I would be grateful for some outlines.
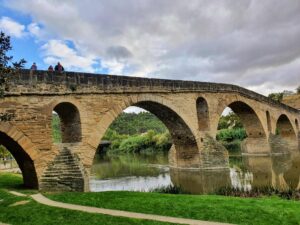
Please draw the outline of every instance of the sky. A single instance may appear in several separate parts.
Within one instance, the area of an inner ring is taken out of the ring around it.
[[[272,92],[277,92],[285,90],[295,90],[300,84],[300,0],[291,0],[287,1],[277,0],[186,0],[77,0],[0,0],[0,30],[11,36],[13,49],[10,53],[17,60],[24,57],[28,62],[25,67],[29,68],[33,62],[37,63],[38,69],[47,69],[50,64],[55,65],[59,60],[67,70],[74,71],[172,79],[227,83],[239,85],[265,95]]]

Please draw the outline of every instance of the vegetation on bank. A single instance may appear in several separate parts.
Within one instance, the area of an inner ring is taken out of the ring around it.
[[[142,153],[161,152],[165,152],[169,150],[171,146],[171,138],[169,132],[161,133],[157,133],[151,129],[145,133],[141,134],[128,135],[124,135],[120,134],[110,129],[105,133],[104,139],[111,141],[111,145],[108,147],[108,151],[110,154],[119,153]]]
[[[236,153],[240,153],[241,149],[241,143],[247,136],[245,129],[240,119],[235,113],[231,112],[229,114],[221,117],[218,126],[218,132],[216,138],[229,152],[234,154]]]

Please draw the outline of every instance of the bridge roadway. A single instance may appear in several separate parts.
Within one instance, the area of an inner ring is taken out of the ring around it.
[[[169,162],[172,167],[185,168],[197,168],[202,169],[228,166],[228,152],[216,140],[217,129],[219,120],[225,108],[230,107],[240,118],[246,130],[247,137],[242,144],[242,150],[244,154],[277,154],[298,152],[299,123],[300,115],[298,110],[283,104],[274,101],[264,96],[236,85],[190,81],[170,80],[68,72],[62,73],[22,70],[10,76],[8,81],[2,85],[3,93],[0,99],[0,144],[6,146],[16,159],[22,171],[25,185],[43,190],[67,190],[88,191],[88,187],[90,170],[96,150],[105,132],[109,126],[123,110],[130,106],[137,106],[149,111],[155,115],[166,125],[170,132],[173,144],[169,152]],[[52,143],[52,120],[53,110],[59,115],[61,121],[62,143]]]

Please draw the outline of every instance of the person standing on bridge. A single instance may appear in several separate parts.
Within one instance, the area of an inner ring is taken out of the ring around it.
[[[37,70],[37,67],[35,62],[34,62],[31,67],[30,69],[33,70]]]
[[[52,65],[51,64],[48,68],[48,70],[49,72],[53,72],[54,70]]]
[[[60,63],[59,61],[55,67],[55,71],[62,72],[64,71],[64,68]]]

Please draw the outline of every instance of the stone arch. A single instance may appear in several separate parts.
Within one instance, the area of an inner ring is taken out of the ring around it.
[[[209,110],[207,102],[203,97],[199,97],[196,102],[197,115],[198,123],[198,127],[199,131],[208,131],[209,129]]]
[[[81,142],[82,137],[81,124],[80,114],[78,108],[73,104],[69,102],[61,102],[56,105],[53,109],[53,111],[57,113],[60,119],[61,123],[62,144],[63,143],[68,143]]]
[[[289,118],[285,114],[281,114],[277,120],[276,125],[276,131],[279,136],[284,140],[291,144],[294,144],[296,141],[297,140],[296,137],[297,136],[295,131]]]
[[[268,132],[271,133],[272,131],[271,119],[269,111],[266,111],[266,115],[267,125]]]
[[[123,104],[116,105],[101,118],[95,130],[89,139],[88,143],[96,149],[101,141],[102,138],[105,132],[113,121],[118,117],[123,110],[130,106],[135,106],[140,107],[152,113],[160,119],[166,126],[169,130],[172,137],[173,145],[169,153],[173,152],[172,159],[170,159],[170,163],[179,167],[190,167],[199,166],[199,153],[196,139],[194,134],[185,119],[180,115],[176,111],[172,106],[165,101],[161,102],[159,98],[152,98],[142,97],[132,100],[124,101]]]
[[[241,145],[241,149],[242,153],[251,154],[261,154],[270,153],[270,147],[268,142],[266,133],[263,127],[261,120],[258,115],[250,105],[242,101],[235,101],[228,103],[225,108],[227,107],[231,108],[234,113],[238,115],[245,129],[247,136],[247,138],[242,141]]]
[[[38,189],[38,182],[37,173],[34,162],[38,154],[38,152],[35,148],[31,141],[20,131],[16,129],[16,128],[9,124],[0,124],[0,144],[6,147],[16,160],[19,167],[22,173],[24,186],[26,187]]]
[[[266,137],[266,135],[261,122],[258,116],[251,106],[241,101],[236,101],[229,104],[228,107],[232,109],[234,113],[236,113],[239,117],[245,128],[248,137],[251,138],[259,138]]]

